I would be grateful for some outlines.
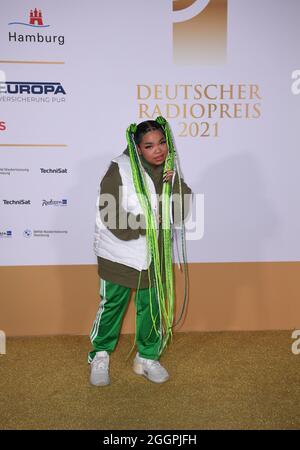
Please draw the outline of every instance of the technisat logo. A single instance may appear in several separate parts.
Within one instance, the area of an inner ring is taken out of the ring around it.
[[[23,205],[31,205],[31,200],[23,200],[25,199],[19,200],[11,200],[3,199],[4,206],[5,205],[12,205],[16,206]]]
[[[173,0],[172,21],[173,19],[173,63],[181,65],[218,65],[226,63],[227,43],[227,7],[228,0]]]
[[[41,174],[67,174],[68,171],[67,168],[54,168],[56,169],[48,168],[40,168]]]

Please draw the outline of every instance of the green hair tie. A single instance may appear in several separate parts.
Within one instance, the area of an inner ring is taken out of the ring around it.
[[[156,122],[163,126],[166,125],[167,121],[166,120],[163,116],[159,116],[156,118]]]
[[[127,131],[133,134],[135,134],[135,133],[137,129],[137,125],[136,123],[132,123],[127,129]]]

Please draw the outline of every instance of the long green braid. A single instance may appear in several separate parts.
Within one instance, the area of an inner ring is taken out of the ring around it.
[[[182,267],[183,265],[184,277],[184,296],[179,317],[172,327],[173,328],[178,325],[184,316],[186,311],[188,296],[188,287],[189,283],[186,250],[185,227],[183,213],[183,199],[181,179],[181,171],[178,162],[173,136],[168,122],[161,116],[155,120],[161,125],[164,130],[169,150],[164,169],[165,170],[171,169],[172,170],[176,169],[178,180],[180,204],[180,227],[181,255],[182,258],[180,262],[180,253],[178,249],[179,266],[182,272]],[[169,244],[164,245],[165,265],[169,265],[165,272],[171,273],[173,279],[172,264],[172,245],[173,237],[172,232],[173,230],[176,239],[176,231],[170,228],[170,216],[171,212],[170,208],[166,209],[166,205],[170,202],[171,185],[167,182],[164,187],[167,191],[168,199],[164,206],[165,215],[163,221],[166,225],[164,228],[164,241]],[[174,316],[174,301],[167,306],[171,312],[172,321]],[[170,299],[174,297],[174,284],[172,278],[172,283],[169,288],[171,293]],[[167,277],[166,282],[170,282],[171,277]],[[170,335],[172,338],[172,333]]]
[[[156,325],[156,318],[153,317],[152,310],[152,299],[150,295],[150,307],[153,326],[156,333],[160,335],[160,348],[159,353],[161,354],[172,336],[172,327],[174,316],[174,287],[172,257],[172,246],[170,216],[170,206],[171,188],[170,183],[164,183],[162,195],[162,215],[163,245],[164,263],[166,283],[164,290],[163,281],[161,275],[161,263],[158,246],[157,221],[151,203],[151,198],[144,170],[135,144],[134,137],[137,128],[136,124],[131,124],[126,131],[126,135],[128,146],[132,173],[134,185],[145,217],[146,225],[147,259],[153,259],[153,274],[154,290],[159,309],[160,321],[160,330],[158,331]],[[174,161],[175,151],[169,125],[163,117],[158,117],[156,120],[164,130],[167,142],[168,150],[168,154],[164,164],[164,171],[169,170],[174,170]],[[151,288],[150,269],[148,269],[149,279],[149,289]]]
[[[155,120],[163,127],[165,134],[168,148],[170,149],[166,162],[164,170],[172,169],[173,171],[175,166],[178,177],[180,204],[180,233],[182,264],[180,264],[180,254],[178,250],[179,266],[182,271],[182,265],[184,272],[184,296],[180,314],[176,322],[172,326],[173,329],[181,321],[186,310],[188,295],[188,276],[187,263],[186,250],[185,229],[183,213],[183,200],[181,180],[181,173],[177,158],[176,151],[172,134],[169,124],[164,118],[160,116]],[[168,228],[164,229],[164,242],[170,242],[170,245],[164,245],[165,264],[169,265],[168,272],[172,271],[172,229],[169,227],[170,223],[170,208],[165,210],[165,222]],[[171,186],[167,182],[164,187],[168,192],[168,196],[170,197]],[[169,309],[172,309],[172,319],[174,316],[174,301],[169,305]],[[170,292],[172,292],[172,297],[174,297],[174,284],[172,278],[172,284],[170,287]],[[170,281],[170,277],[168,277],[166,282]],[[175,238],[177,233],[174,230]],[[170,205],[170,200],[167,201]],[[171,252],[168,252],[170,248]]]

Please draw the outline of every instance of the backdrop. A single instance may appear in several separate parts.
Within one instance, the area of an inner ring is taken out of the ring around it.
[[[300,153],[299,148],[300,78],[299,43],[300,2],[296,0],[127,0],[101,1],[57,0],[37,2],[12,0],[1,7],[0,35],[0,265],[7,269],[16,265],[24,273],[25,266],[94,266],[96,261],[93,251],[95,204],[100,179],[112,159],[126,149],[125,130],[130,123],[165,116],[171,124],[184,177],[194,192],[193,212],[187,225],[187,256],[190,263],[296,262],[300,260],[300,215],[298,206]]]

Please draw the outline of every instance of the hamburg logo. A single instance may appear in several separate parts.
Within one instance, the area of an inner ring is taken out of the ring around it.
[[[20,25],[34,27],[43,28],[51,26],[49,25],[44,25],[43,20],[42,11],[35,8],[34,10],[30,10],[29,14],[29,18],[28,23],[20,22],[10,22],[9,25]]]
[[[228,0],[173,0],[173,10],[172,14],[173,26],[173,63],[180,65],[194,64],[209,65],[226,64],[227,36],[227,4]]]
[[[15,26],[30,27],[31,31],[27,34],[28,33],[18,33],[14,30],[8,32],[8,41],[13,44],[20,44],[25,43],[43,45],[53,44],[64,45],[65,41],[65,35],[45,34],[44,28],[48,28],[51,26],[44,23],[44,18],[41,10],[36,8],[34,10],[30,10],[29,17],[27,22],[15,21],[9,23],[10,26]]]

